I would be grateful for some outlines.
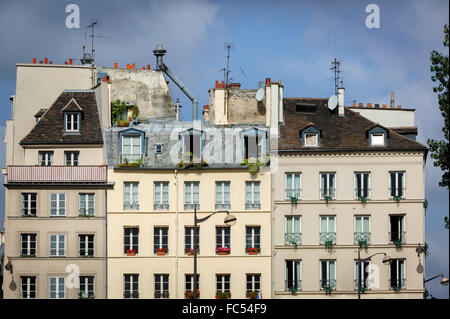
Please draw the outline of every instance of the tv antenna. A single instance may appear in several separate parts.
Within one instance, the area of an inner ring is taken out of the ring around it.
[[[332,70],[334,74],[334,78],[335,94],[337,95],[338,88],[343,86],[343,81],[340,74],[344,72],[340,70],[341,61],[340,61],[335,58],[334,59],[331,63],[332,65],[333,66],[329,69]]]
[[[95,59],[95,54],[94,39],[97,38],[107,38],[106,36],[102,35],[96,35],[95,32],[95,27],[100,27],[102,22],[97,19],[92,19],[91,22],[86,28],[91,28],[91,34],[89,35],[88,36],[85,32],[85,38],[91,38],[91,53],[84,53],[85,47],[83,44],[83,59],[80,61],[84,64],[90,63],[93,64]]]
[[[227,61],[226,68],[219,70],[224,72],[224,81],[226,85],[227,89],[228,88],[229,80],[229,73],[232,71],[229,69],[230,53],[230,52],[235,46],[233,42],[226,42],[224,45],[224,49],[227,50]]]

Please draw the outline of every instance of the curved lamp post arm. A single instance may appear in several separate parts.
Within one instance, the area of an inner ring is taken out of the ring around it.
[[[428,279],[424,279],[424,283],[425,283],[429,281],[430,281],[439,277],[444,277],[444,275],[442,274],[438,275],[437,275],[433,277]]]
[[[229,211],[225,211],[227,210],[223,211],[216,211],[209,215],[205,217],[201,218],[196,218],[196,222],[199,223],[201,223],[207,220],[212,216],[218,213],[225,213],[229,214]]]
[[[363,261],[369,260],[373,257],[377,255],[381,255],[381,254],[385,256],[386,256],[386,253],[383,253],[379,252],[381,253],[376,253],[370,256],[360,260]]]

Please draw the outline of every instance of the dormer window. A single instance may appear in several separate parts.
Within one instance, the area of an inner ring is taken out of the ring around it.
[[[147,150],[147,139],[145,139],[145,132],[143,131],[132,128],[119,132],[119,137],[120,145],[119,143],[120,159],[120,163],[125,164],[138,163],[142,163],[144,154],[147,155],[146,148]]]
[[[200,162],[202,158],[204,136],[204,132],[195,129],[191,129],[179,134],[182,141],[181,154],[182,152],[182,160],[187,161]]]
[[[260,130],[256,129],[248,129],[243,134],[243,155],[244,159],[257,158],[263,158],[265,153],[265,131]]]
[[[80,130],[80,112],[66,112],[65,115],[65,131],[68,132],[79,132]]]
[[[370,136],[370,144],[373,146],[384,146],[384,133],[372,133]]]
[[[311,125],[301,131],[300,134],[302,141],[303,148],[304,147],[319,147],[320,145],[320,130],[315,127]]]
[[[367,131],[367,136],[369,145],[372,146],[386,146],[387,144],[388,132],[384,127],[377,125]]]

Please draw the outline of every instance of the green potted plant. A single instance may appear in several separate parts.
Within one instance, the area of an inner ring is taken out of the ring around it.
[[[360,200],[362,204],[366,204],[367,202],[367,198],[364,196],[360,196],[359,199]]]
[[[358,244],[360,248],[363,248],[367,250],[368,248],[368,244],[367,240],[363,239],[359,240],[358,239]]]
[[[328,285],[326,285],[325,287],[324,285],[324,290],[326,295],[331,295],[332,291],[333,291],[333,287]]]
[[[324,244],[327,250],[331,252],[333,248],[333,241],[329,239],[330,240],[326,240]]]
[[[394,195],[396,196],[393,196],[394,201],[398,203],[399,203],[402,197],[400,196]]]
[[[296,205],[298,201],[298,198],[295,196],[291,196],[290,198],[291,204],[292,204]]]
[[[330,200],[331,202],[332,198],[332,197],[327,194],[327,195],[324,196],[324,197],[326,204],[328,204]]]
[[[402,239],[400,238],[401,239],[394,240],[393,243],[394,244],[396,248],[401,249],[403,245]]]

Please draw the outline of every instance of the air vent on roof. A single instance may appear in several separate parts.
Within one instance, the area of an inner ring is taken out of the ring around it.
[[[316,112],[317,107],[316,104],[310,103],[296,103],[295,106],[295,112],[307,113],[311,113]]]

